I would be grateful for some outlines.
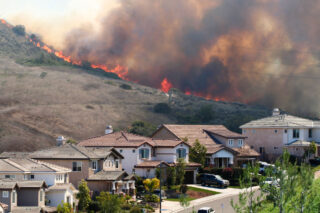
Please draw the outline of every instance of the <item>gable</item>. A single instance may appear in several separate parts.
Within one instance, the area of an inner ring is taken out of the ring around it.
[[[163,126],[161,127],[154,133],[153,134],[151,137],[154,139],[162,139],[175,140],[180,138],[174,134],[166,128]]]

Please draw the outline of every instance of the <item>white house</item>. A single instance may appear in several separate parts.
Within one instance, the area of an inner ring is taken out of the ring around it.
[[[45,162],[35,160],[27,158],[8,158],[6,159],[0,159],[0,179],[5,179],[19,181],[25,181],[29,180],[36,181],[44,181],[48,187],[45,193],[45,196],[47,201],[46,205],[56,207],[62,202],[67,202],[71,204],[71,205],[76,202],[75,197],[77,191],[73,185],[69,181],[69,177],[68,173],[72,171],[66,168]]]
[[[247,139],[247,143],[254,149],[260,153],[263,159],[272,161],[282,154],[284,148],[288,149],[291,154],[300,157],[304,154],[304,150],[308,147],[313,140],[319,145],[320,141],[320,121],[315,121],[286,114],[281,114],[279,109],[275,108],[273,111],[271,116],[256,120],[251,121],[241,126],[242,133]]]
[[[98,137],[92,138],[79,142],[79,146],[100,148],[105,147],[113,147],[124,156],[122,163],[122,168],[129,173],[134,173],[140,176],[148,178],[155,177],[155,170],[162,162],[167,166],[174,166],[179,158],[183,158],[185,160],[187,167],[187,171],[185,180],[192,183],[195,182],[195,178],[197,173],[197,169],[200,165],[195,163],[189,162],[189,145],[181,140],[158,140],[124,132],[112,132],[109,128],[105,135]]]

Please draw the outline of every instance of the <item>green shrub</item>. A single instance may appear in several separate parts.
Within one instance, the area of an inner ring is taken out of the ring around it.
[[[142,209],[139,207],[137,206],[135,206],[130,209],[130,213],[142,213]]]
[[[141,121],[134,121],[131,125],[131,126],[128,130],[128,132],[135,134],[141,135],[144,136],[150,136],[155,132],[157,128],[152,124],[147,122]]]
[[[122,84],[121,83],[120,88],[127,90],[131,90],[132,88],[130,85],[126,84]]]
[[[188,190],[188,186],[186,184],[182,184],[180,187],[180,189],[179,189],[182,194],[186,194],[187,190]]]
[[[87,207],[88,211],[98,212],[100,210],[99,203],[98,201],[91,201],[89,204],[88,209]]]
[[[130,204],[126,203],[122,205],[121,208],[123,210],[130,210],[132,206]]]
[[[166,103],[159,103],[155,105],[153,111],[154,109],[154,112],[158,113],[162,113],[165,114],[170,113],[171,110],[170,106]]]
[[[26,32],[25,31],[25,27],[22,25],[16,25],[16,26],[12,28],[12,31],[16,34],[20,36],[25,36]]]
[[[42,78],[42,79],[46,77],[47,73],[48,72],[43,72],[40,74],[40,78]]]
[[[146,202],[149,202],[158,203],[159,201],[160,200],[158,196],[154,194],[150,194],[152,195],[145,195],[145,197],[144,198]]]

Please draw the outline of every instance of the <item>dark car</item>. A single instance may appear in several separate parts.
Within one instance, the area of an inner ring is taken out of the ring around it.
[[[217,186],[222,188],[223,187],[227,187],[229,186],[229,182],[228,180],[224,180],[221,176],[217,175],[209,174],[202,174],[200,177],[200,181],[201,185],[210,185],[208,186],[212,185]]]

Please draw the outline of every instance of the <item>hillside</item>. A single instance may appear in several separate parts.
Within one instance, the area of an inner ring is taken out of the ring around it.
[[[78,140],[102,134],[106,125],[111,124],[117,129],[127,128],[133,121],[140,120],[147,121],[155,125],[163,123],[198,123],[202,120],[193,120],[197,113],[204,106],[213,110],[212,116],[206,123],[223,123],[234,129],[241,123],[253,118],[263,117],[269,114],[269,110],[261,107],[244,105],[244,104],[209,101],[198,97],[190,96],[174,91],[170,103],[168,96],[160,90],[117,79],[112,75],[100,75],[96,70],[84,69],[70,65],[50,54],[34,46],[27,41],[25,37],[18,36],[5,26],[0,24],[0,139],[0,151],[8,150],[30,151],[55,144],[55,139],[59,134]],[[169,103],[172,112],[164,113],[155,113],[153,109],[157,103]],[[41,63],[34,63],[38,57],[47,58]]]

